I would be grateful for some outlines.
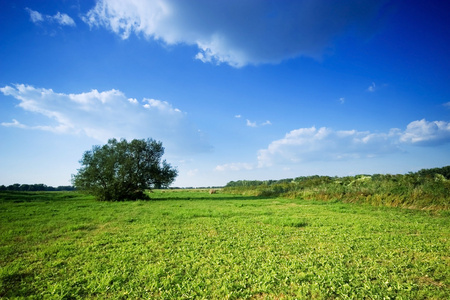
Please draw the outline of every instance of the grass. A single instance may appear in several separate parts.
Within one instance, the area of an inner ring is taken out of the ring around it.
[[[335,202],[319,202],[294,199],[262,198],[192,190],[188,191],[156,191],[150,195],[154,201],[114,202],[97,202],[91,197],[71,192],[16,193],[6,192],[0,194],[0,298],[109,299],[365,299],[450,299],[450,216],[447,211],[423,211]]]
[[[224,190],[229,193],[271,197],[297,198],[315,200],[337,200],[347,203],[369,204],[375,206],[383,206],[432,210],[450,210],[450,166],[442,168],[426,169],[413,173],[392,175],[388,174],[361,175],[341,177],[317,176],[312,176],[283,179],[279,180],[253,181],[242,180],[229,182]]]

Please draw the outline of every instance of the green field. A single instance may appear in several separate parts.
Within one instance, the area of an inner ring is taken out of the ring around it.
[[[116,202],[99,202],[75,192],[0,192],[0,298],[99,299],[296,299],[450,299],[450,215],[448,211],[436,211],[378,207],[333,201],[323,202],[277,198],[266,198],[218,193],[211,195],[206,191],[154,191],[150,201]]]

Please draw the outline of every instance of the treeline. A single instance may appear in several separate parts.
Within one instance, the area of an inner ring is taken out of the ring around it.
[[[392,175],[388,174],[361,175],[341,177],[319,176],[306,176],[277,180],[255,181],[242,180],[229,182],[225,187],[226,192],[269,197],[284,197],[317,200],[329,200],[387,206],[436,209],[450,209],[450,165],[442,168],[424,169],[414,173]]]
[[[8,186],[2,185],[0,187],[0,191],[72,191],[76,189],[72,186],[60,186],[56,187],[48,186],[44,184],[20,184],[16,183]]]
[[[448,181],[450,178],[450,166],[446,166],[446,167],[439,168],[423,169],[417,172],[416,174],[421,176],[431,178],[435,176],[436,174],[440,174],[443,175]]]

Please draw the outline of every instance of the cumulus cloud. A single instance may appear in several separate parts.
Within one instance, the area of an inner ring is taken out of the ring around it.
[[[104,27],[126,39],[133,33],[171,45],[182,43],[196,46],[199,50],[196,58],[204,62],[225,63],[235,67],[241,67],[248,64],[275,63],[298,56],[321,57],[326,49],[332,46],[332,39],[347,32],[354,32],[365,35],[370,34],[376,26],[377,17],[386,1],[355,0],[337,1],[316,0],[312,1],[238,0],[219,1],[199,0],[98,0],[95,6],[81,18],[92,27]]]
[[[30,14],[30,18],[33,23],[38,23],[46,21],[52,23],[56,23],[62,26],[73,26],[71,27],[77,26],[75,22],[71,17],[66,14],[58,12],[54,15],[53,16],[49,15],[44,15],[40,13],[29,8],[26,8],[27,12]]]
[[[394,128],[385,133],[374,133],[367,131],[347,130],[335,130],[325,127],[318,128],[314,127],[306,128],[300,128],[287,133],[284,138],[271,142],[267,148],[259,150],[257,158],[259,167],[263,167],[278,164],[296,164],[308,161],[332,161],[374,157],[391,153],[402,151],[402,146],[410,145],[423,146],[433,146],[448,143],[450,142],[450,123],[443,121],[434,121],[430,122],[423,120],[410,122],[404,131]]]
[[[406,129],[399,140],[402,142],[424,146],[444,144],[450,142],[450,123],[443,121],[435,121],[429,122],[424,119],[416,121],[409,123]]]
[[[143,105],[144,108],[151,109],[153,108],[158,110],[161,112],[169,114],[177,114],[182,112],[178,109],[172,107],[172,105],[165,101],[158,100],[154,99],[150,99],[144,98],[143,102],[147,103]]]
[[[19,100],[18,106],[24,110],[42,117],[39,125],[26,125],[15,119],[11,122],[2,122],[1,126],[49,131],[61,134],[71,134],[88,136],[102,142],[106,142],[110,138],[152,138],[163,141],[164,145],[176,151],[187,152],[209,151],[210,147],[204,134],[196,128],[188,119],[185,113],[165,101],[144,98],[141,102],[133,98],[127,98],[123,92],[114,89],[107,91],[100,92],[95,89],[89,92],[74,94],[56,93],[52,89],[38,88],[28,85],[18,84],[13,86],[6,86],[0,89],[4,95],[11,96]]]
[[[286,134],[284,138],[274,141],[265,149],[259,150],[258,155],[258,162],[259,166],[268,166],[278,163],[300,163],[305,161],[324,160],[340,160],[353,158],[370,157],[384,153],[396,151],[398,148],[395,141],[398,134],[394,129],[388,134],[364,132],[354,130],[344,131],[336,131],[332,129],[324,127],[318,128],[312,127],[310,128],[302,128],[294,130]]]

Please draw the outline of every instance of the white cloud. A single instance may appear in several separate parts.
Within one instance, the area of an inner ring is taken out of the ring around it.
[[[230,164],[225,164],[216,166],[215,171],[235,171],[248,170],[252,170],[256,167],[254,165],[247,163],[228,163]]]
[[[385,1],[356,0],[340,1],[315,0],[311,1],[288,1],[234,0],[220,1],[198,0],[97,0],[96,5],[81,18],[92,27],[104,27],[126,39],[133,33],[171,45],[182,43],[196,46],[199,50],[196,58],[204,62],[225,63],[235,67],[241,67],[248,64],[277,63],[283,60],[303,55],[316,58],[321,57],[325,50],[332,45],[332,40],[346,32],[355,32],[366,35],[377,26],[376,22],[383,18],[376,18]]]
[[[368,131],[347,130],[349,131],[339,130],[337,131],[330,128],[322,127],[318,129],[316,127],[304,128],[300,128],[287,133],[284,138],[271,142],[266,149],[259,150],[257,158],[259,167],[269,166],[279,164],[298,164],[310,161],[333,161],[363,158],[370,158],[400,151],[403,151],[401,147],[406,145],[431,146],[450,143],[450,122],[438,121],[429,122],[424,120],[410,122],[404,131],[394,128],[385,133],[372,133]]]
[[[251,122],[251,121],[247,119],[246,121],[246,125],[249,127],[257,127],[257,126],[256,122]]]
[[[107,91],[99,92],[95,89],[88,92],[77,94],[68,94],[69,99],[77,104],[79,108],[86,111],[90,111],[101,110],[103,106],[108,104],[113,105],[115,104],[113,103],[119,101],[126,96],[120,91],[114,89]],[[57,94],[52,91],[54,90],[39,89],[35,89],[44,91],[43,93],[50,95],[56,95],[64,97],[66,94]],[[19,85],[23,87],[27,87],[34,88],[30,86]]]
[[[144,99],[141,106],[134,98],[128,98],[119,90],[112,90],[101,92],[95,90],[78,94],[55,93],[52,89],[36,88],[30,85],[18,84],[13,86],[6,86],[0,89],[4,95],[11,96],[19,100],[19,107],[26,111],[32,112],[39,116],[43,117],[40,125],[26,125],[15,119],[11,123],[5,122],[1,123],[2,126],[49,131],[61,134],[71,134],[88,136],[102,142],[106,141],[110,138],[152,138],[163,141],[165,146],[181,153],[209,151],[210,147],[204,134],[196,128],[188,119],[185,113],[172,107],[169,102],[151,99]]]
[[[61,25],[66,26],[76,26],[75,22],[74,21],[71,17],[66,14],[62,14],[59,12],[53,16],[49,16],[50,19]]]
[[[296,163],[300,163],[305,161],[328,160],[342,160],[355,158],[370,157],[376,156],[385,153],[397,151],[398,147],[396,143],[396,130],[386,134],[380,133],[361,132],[356,130],[342,131],[336,131],[332,129],[324,127],[317,129],[315,126],[310,128],[300,128],[287,133],[283,139],[274,141],[265,149],[259,150],[258,155],[258,166],[269,166],[273,164]]]
[[[253,122],[247,119],[246,122],[246,126],[255,128],[261,126],[273,125],[272,124],[269,120],[268,120],[264,122],[263,122],[258,125],[257,122]]]
[[[167,103],[169,102],[159,100],[151,99],[144,98],[143,102],[147,102],[147,103],[143,105],[144,108],[151,109],[153,108],[165,113],[174,114],[181,113],[181,111],[180,110],[176,108],[174,109],[171,104]]]
[[[1,125],[7,127],[13,127],[22,128],[24,129],[28,127],[24,125],[19,122],[15,119],[11,120],[13,121],[12,123],[2,122]]]
[[[30,14],[30,18],[33,23],[38,23],[42,22],[47,21],[51,23],[55,22],[56,23],[63,26],[72,26],[72,27],[76,26],[76,24],[74,20],[69,16],[67,14],[58,12],[53,16],[48,15],[44,15],[36,11],[29,9],[31,8],[26,8],[27,12]]]
[[[447,108],[450,108],[450,102],[446,102],[448,103],[444,103],[443,106]]]
[[[342,104],[346,103],[345,102],[345,98],[344,97],[340,97],[342,98],[339,98],[339,102]]]
[[[371,82],[373,83],[367,88],[367,91],[371,92],[375,92],[376,90],[376,86],[375,82]]]
[[[241,115],[235,115],[235,118],[241,118]]]
[[[412,122],[407,126],[405,132],[401,135],[400,141],[413,144],[426,146],[431,145],[437,145],[446,143],[450,142],[450,123],[443,121],[435,121],[429,122],[424,119]]]
[[[30,18],[33,23],[35,23],[42,22],[44,19],[41,13],[38,12],[30,9],[28,8],[26,8],[26,9],[30,15]]]

